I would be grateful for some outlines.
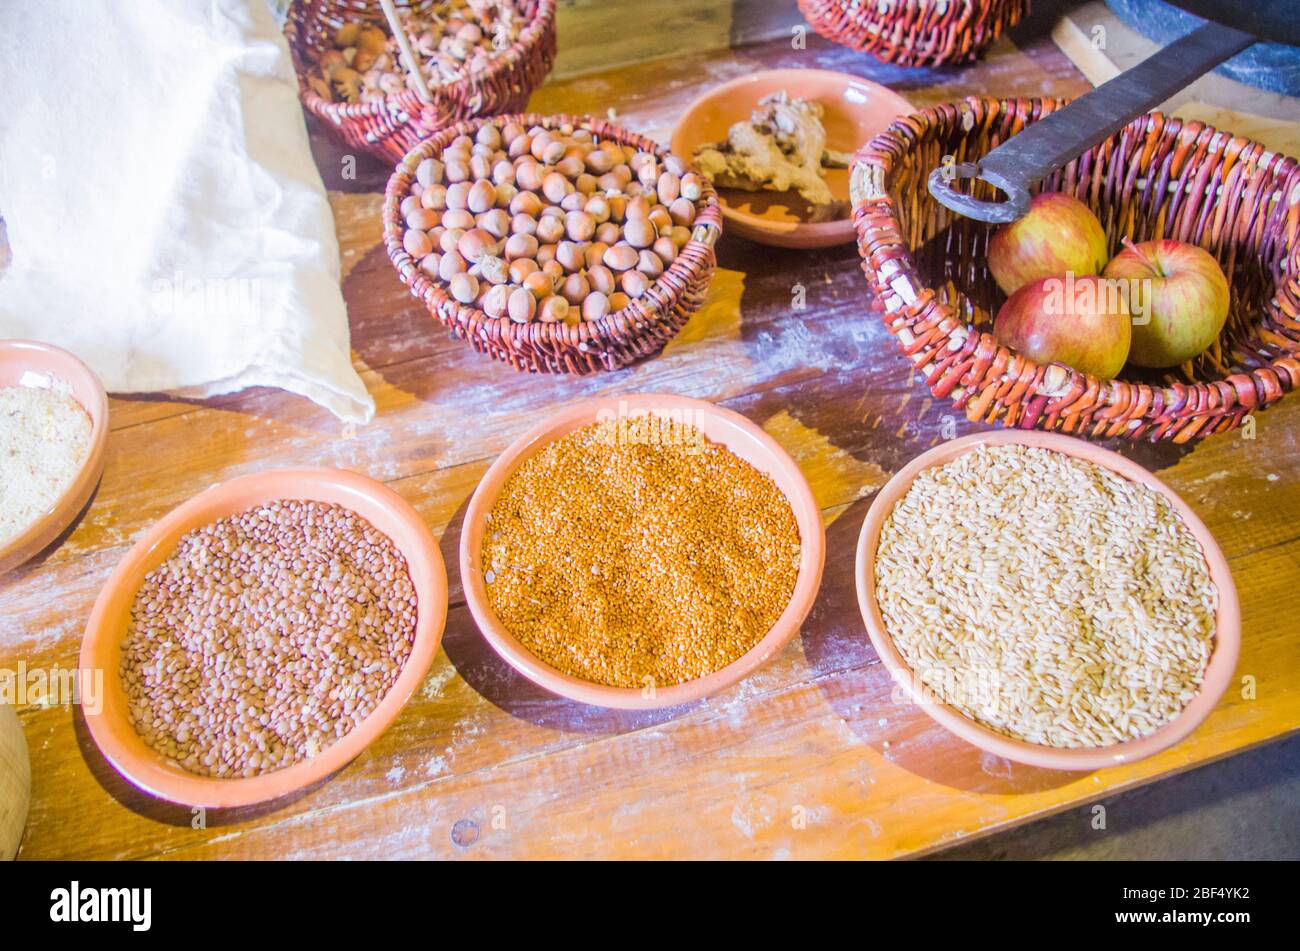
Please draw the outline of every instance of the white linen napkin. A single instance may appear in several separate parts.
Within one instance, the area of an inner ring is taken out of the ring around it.
[[[0,113],[0,204],[12,257],[0,280],[0,337],[34,337],[69,349],[91,365],[112,393],[169,392],[190,397],[214,395],[258,385],[275,386],[306,396],[350,422],[368,422],[375,406],[351,363],[346,309],[339,287],[338,245],[327,197],[310,152],[287,45],[265,0],[133,0],[129,3],[44,0],[35,4],[4,4],[0,12],[0,70],[6,102]]]

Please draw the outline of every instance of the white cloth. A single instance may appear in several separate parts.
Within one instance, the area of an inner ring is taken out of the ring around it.
[[[366,422],[375,406],[351,363],[346,308],[340,292],[338,246],[326,193],[311,157],[287,44],[264,0],[133,0],[126,2],[43,0],[0,4],[0,204],[12,257],[0,280],[0,337],[33,337],[65,347],[87,361],[113,393],[166,391],[187,396],[209,396],[258,385],[276,386],[309,397],[346,421]]]

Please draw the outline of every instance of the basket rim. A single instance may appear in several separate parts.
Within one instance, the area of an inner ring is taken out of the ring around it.
[[[929,29],[966,28],[981,16],[993,11],[995,7],[1009,7],[1023,2],[1023,0],[930,0],[915,0],[898,4],[892,3],[883,11],[875,0],[851,3],[840,0],[797,0],[797,6],[806,16],[840,14],[856,28],[865,29],[870,25],[891,24],[900,21],[914,20],[917,16],[926,18],[922,26]]]
[[[476,89],[502,76],[536,49],[545,47],[548,34],[553,34],[558,0],[536,0],[537,6],[533,16],[510,46],[493,54],[488,68],[463,75],[456,79],[430,85],[431,102],[425,103],[414,90],[405,89],[395,94],[386,94],[381,102],[367,103],[342,103],[322,97],[307,82],[308,63],[301,55],[303,50],[322,52],[310,38],[296,30],[289,43],[296,67],[295,71],[302,100],[314,112],[339,120],[355,120],[383,116],[409,117],[438,109],[440,101],[469,99]],[[296,7],[307,0],[295,0]],[[291,15],[285,26],[295,21]],[[316,0],[318,11],[321,0]]]
[[[385,248],[400,279],[434,316],[454,326],[468,337],[470,323],[499,330],[510,347],[524,352],[550,348],[575,348],[584,353],[600,352],[619,339],[618,327],[625,327],[636,338],[666,319],[695,282],[714,266],[713,248],[723,229],[719,199],[709,180],[700,174],[702,189],[690,239],[642,298],[633,299],[627,306],[595,321],[517,323],[506,316],[493,318],[477,306],[461,304],[447,292],[446,283],[428,276],[403,246],[405,226],[400,213],[400,204],[409,193],[419,162],[441,152],[454,139],[489,124],[501,127],[512,122],[526,126],[541,125],[547,129],[570,124],[626,145],[633,145],[662,158],[671,152],[656,141],[591,115],[516,113],[467,119],[447,127],[412,147],[398,163],[386,186],[382,214]],[[698,172],[692,164],[682,159],[688,170]]]
[[[995,116],[1014,116],[1020,128],[1068,104],[1069,97],[1006,98],[967,96],[898,118],[856,152],[850,164],[852,212],[863,269],[882,306],[901,278],[914,297],[884,314],[885,326],[920,373],[929,361],[914,355],[933,355],[945,343],[950,352],[975,357],[982,365],[1002,368],[1002,380],[1017,392],[1025,411],[1014,425],[1022,429],[1045,428],[1044,422],[1062,420],[1051,428],[1072,432],[1071,420],[1084,418],[1078,432],[1100,437],[1126,433],[1134,439],[1150,428],[1153,442],[1177,426],[1173,439],[1179,443],[1218,430],[1221,419],[1232,419],[1232,429],[1248,412],[1271,405],[1300,383],[1300,341],[1291,341],[1290,352],[1261,357],[1261,365],[1213,380],[1161,385],[1117,379],[1103,380],[1060,363],[1040,364],[997,343],[987,329],[975,329],[923,278],[903,237],[898,206],[890,190],[895,170],[894,154],[904,155],[931,131],[952,121],[951,112],[970,117],[972,109],[990,109]],[[1263,173],[1280,182],[1300,168],[1300,162],[1244,137],[1223,131],[1196,120],[1182,120],[1153,110],[1134,119],[1112,139],[1136,128],[1146,132],[1156,125],[1162,135],[1185,135],[1187,130],[1221,140],[1221,151],[1237,155],[1250,149],[1256,157],[1256,175]],[[936,373],[925,377],[935,396],[949,396],[959,404],[969,398],[968,419],[997,421],[1005,414],[991,404],[998,388],[986,387],[987,395],[966,385],[966,370],[955,380],[941,386]],[[928,310],[934,316],[927,321],[943,333],[943,339],[926,347],[897,318]],[[1300,274],[1300,242],[1283,252],[1291,262],[1290,275]],[[1031,399],[1041,404],[1030,414]]]
[[[943,65],[968,61],[976,58],[1007,30],[1017,24],[1027,13],[1030,0],[950,0],[945,5],[938,0],[911,0],[907,2],[893,2],[883,11],[874,0],[850,3],[845,0],[797,0],[798,9],[808,23],[823,37],[848,48],[868,53],[883,61],[903,65]],[[921,42],[923,37],[949,39],[945,45],[935,46]]]

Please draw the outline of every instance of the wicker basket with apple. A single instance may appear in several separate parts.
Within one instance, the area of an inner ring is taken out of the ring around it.
[[[899,119],[857,153],[853,171],[854,217],[863,264],[883,320],[936,396],[950,398],[972,419],[1105,438],[1122,436],[1181,442],[1240,426],[1251,413],[1274,402],[1300,381],[1300,163],[1248,140],[1196,123],[1149,112],[1045,179],[1026,216],[1008,225],[993,226],[954,214],[927,193],[927,171],[945,161],[961,162],[980,155],[1065,103],[1061,101],[970,98]],[[993,190],[983,182],[965,182],[976,197],[993,198]]]

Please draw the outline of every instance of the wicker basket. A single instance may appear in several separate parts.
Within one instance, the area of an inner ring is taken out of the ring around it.
[[[376,0],[294,0],[285,29],[297,71],[302,104],[347,144],[371,153],[388,162],[396,162],[419,141],[452,123],[477,116],[523,111],[533,90],[540,86],[552,68],[556,53],[556,0],[515,0],[527,21],[516,43],[494,54],[491,67],[451,83],[431,86],[432,103],[425,103],[410,89],[386,98],[382,104],[340,103],[324,98],[309,86],[307,79],[323,51],[333,48],[333,34],[344,22],[363,21],[388,26]],[[399,9],[424,9],[433,0],[395,0]]]
[[[905,66],[930,66],[973,61],[999,36],[1021,19],[1029,10],[1029,0],[798,0],[799,9],[818,33],[836,43],[871,54],[882,61]]]
[[[1300,379],[1300,162],[1204,125],[1151,112],[1043,181],[1041,189],[1072,194],[1097,212],[1114,252],[1122,235],[1137,240],[1169,238],[1197,244],[1217,258],[1233,290],[1229,315],[1219,340],[1193,362],[1171,371],[1125,371],[1125,379],[1101,380],[1058,364],[1040,366],[998,345],[988,331],[1001,297],[985,263],[991,226],[952,213],[928,195],[927,174],[947,156],[972,162],[1031,122],[1064,106],[1065,100],[969,98],[898,119],[855,155],[851,181],[859,249],[883,319],[936,397],[950,398],[970,419],[1105,438],[1119,436],[1181,442],[1239,426],[1246,415],[1277,400]],[[978,182],[977,198],[996,199],[988,185]]]
[[[588,129],[596,136],[663,156],[668,153],[654,141],[590,117],[525,115],[491,117],[463,122],[443,130],[413,148],[403,159],[388,182],[383,209],[385,247],[400,278],[453,335],[469,341],[475,348],[522,371],[577,373],[616,369],[659,351],[675,335],[702,304],[715,268],[714,245],[722,230],[722,217],[716,193],[705,181],[690,239],[642,298],[632,300],[628,306],[597,321],[585,321],[575,324],[534,322],[523,324],[489,316],[477,307],[461,304],[448,294],[443,283],[430,278],[404,248],[400,204],[409,193],[420,161],[440,154],[451,141],[463,134],[474,135],[480,126],[491,123],[501,127],[511,122],[555,128],[566,125]]]

